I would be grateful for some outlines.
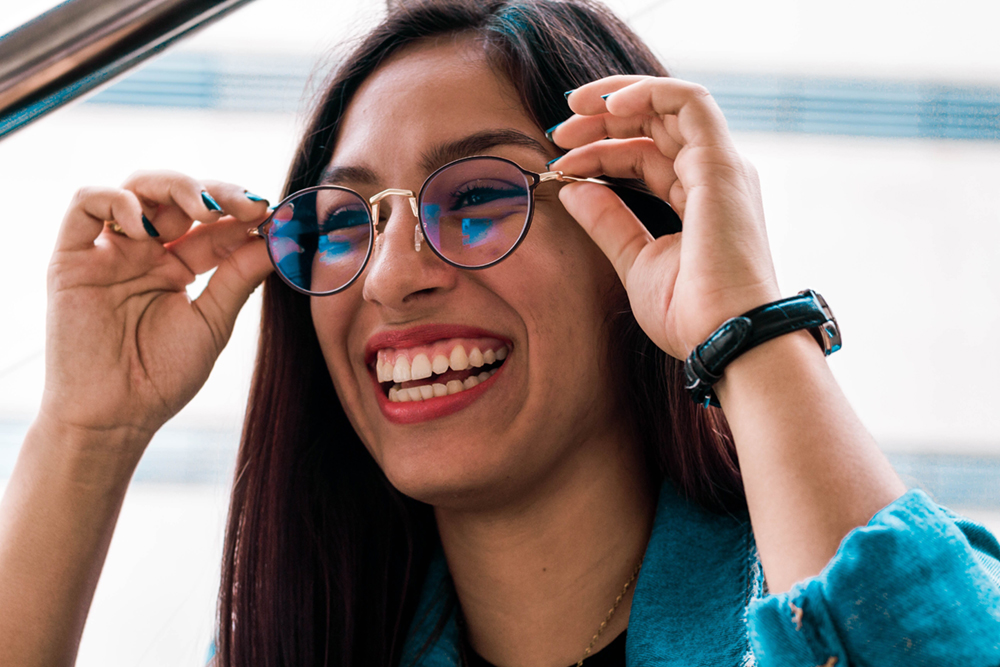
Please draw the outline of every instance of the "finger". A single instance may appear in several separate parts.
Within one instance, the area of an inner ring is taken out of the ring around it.
[[[216,181],[196,181],[203,189],[199,194],[200,201],[207,210],[218,208],[231,218],[244,221],[246,223],[262,221],[267,216],[269,202],[238,185]],[[178,238],[177,233],[184,234],[191,226],[191,216],[179,208],[161,206],[155,215],[155,224],[164,228],[166,236],[171,239]],[[216,221],[224,219],[223,214],[217,212],[214,216]],[[211,219],[205,222],[214,224]]]
[[[612,75],[586,84],[575,89],[567,98],[567,103],[573,112],[580,115],[595,115],[605,113],[607,109],[603,96],[644,80],[655,78],[647,75]]]
[[[195,220],[203,222],[215,222],[224,215],[223,209],[208,192],[201,182],[183,174],[166,171],[136,172],[125,181],[123,188],[134,191],[148,208],[147,215],[163,243],[177,239],[187,231]]]
[[[99,235],[105,228],[105,222],[116,223],[125,235],[137,240],[146,240],[150,238],[143,226],[142,218],[143,212],[139,200],[134,193],[118,188],[96,187],[86,187],[80,189],[74,196],[60,229],[56,245],[56,250],[77,250],[91,248]]]
[[[674,157],[681,147],[660,118],[649,114],[625,117],[604,113],[599,115],[587,116],[575,115],[556,128],[550,135],[557,145],[564,148],[571,149],[609,138],[624,138],[647,137],[653,139],[661,153],[669,157]]]
[[[674,123],[652,113],[628,115],[609,113],[606,100],[611,94],[638,83],[660,80],[654,77],[641,75],[615,75],[579,87],[566,99],[575,115],[552,130],[549,136],[557,145],[567,148],[573,148],[606,138],[625,138],[645,136],[652,138],[663,153],[673,158],[682,146],[670,130]]]
[[[221,262],[202,293],[193,303],[211,331],[219,353],[229,339],[238,313],[249,296],[260,283],[273,269],[267,251],[265,243],[248,243],[229,255]]]
[[[200,274],[215,268],[230,255],[248,243],[259,242],[247,234],[248,222],[227,217],[214,224],[208,225],[196,225],[193,229],[176,241],[165,246],[173,254],[194,274]]]
[[[673,166],[673,160],[663,155],[653,141],[647,138],[637,139],[615,139],[593,143],[574,149],[551,164],[549,168],[577,176],[594,177],[602,175],[615,178],[638,179],[644,181],[653,193],[663,199],[667,199],[677,179]]]
[[[238,185],[217,181],[207,180],[202,182],[211,197],[219,204],[226,214],[244,222],[251,222],[262,219],[266,216],[269,202]]]
[[[568,212],[573,216],[612,263],[623,285],[628,288],[628,277],[638,255],[654,239],[647,229],[613,192],[604,186],[590,183],[572,183],[560,189],[559,198]]]
[[[724,116],[714,99],[705,88],[697,84],[676,79],[661,77],[651,77],[633,83],[614,91],[604,100],[607,112],[615,116],[628,117],[646,114],[654,114],[662,118],[670,116],[676,117],[676,124],[664,122],[664,127],[670,131],[675,141],[682,145],[696,145],[710,147],[731,147],[732,143]]]

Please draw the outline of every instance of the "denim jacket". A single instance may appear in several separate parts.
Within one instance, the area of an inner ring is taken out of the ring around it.
[[[626,645],[628,667],[666,666],[759,667],[937,666],[1000,667],[1000,544],[986,529],[939,506],[920,490],[911,490],[876,514],[868,524],[849,533],[824,571],[779,595],[767,595],[747,514],[717,515],[681,498],[669,483],[660,492],[654,525],[632,600]],[[404,651],[403,666],[454,667],[460,665],[453,588],[441,553],[431,564]]]

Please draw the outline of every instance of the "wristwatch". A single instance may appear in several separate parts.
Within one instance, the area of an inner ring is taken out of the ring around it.
[[[726,321],[690,353],[685,362],[686,387],[695,402],[705,407],[712,406],[721,407],[711,387],[721,378],[724,367],[742,353],[770,339],[801,329],[808,329],[828,356],[841,348],[842,342],[839,328],[831,310],[821,295],[808,288],[795,296],[763,305]]]

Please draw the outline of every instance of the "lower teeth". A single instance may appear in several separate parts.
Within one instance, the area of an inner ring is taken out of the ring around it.
[[[391,402],[401,402],[420,401],[435,397],[439,397],[457,393],[472,388],[491,377],[498,369],[493,369],[476,375],[470,376],[463,381],[451,380],[447,384],[435,383],[414,387],[402,388],[400,384],[395,384],[389,390],[388,397]]]

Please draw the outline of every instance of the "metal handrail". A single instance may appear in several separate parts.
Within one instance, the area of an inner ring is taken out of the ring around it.
[[[175,41],[216,20],[253,0],[68,0],[0,38],[0,139],[73,100],[109,82]]]

